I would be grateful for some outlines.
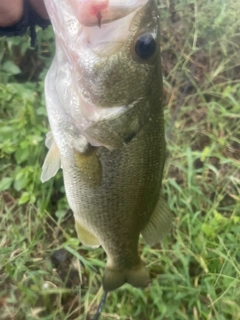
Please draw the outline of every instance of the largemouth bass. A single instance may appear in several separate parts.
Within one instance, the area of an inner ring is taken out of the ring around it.
[[[158,243],[171,227],[171,214],[166,203],[161,194],[161,188],[165,154],[164,124],[162,102],[162,81],[160,49],[159,13],[155,1],[149,0],[45,0],[46,5],[56,36],[56,53],[45,82],[46,101],[49,120],[52,133],[47,136],[46,146],[50,149],[43,165],[42,181],[48,180],[62,167],[67,198],[75,218],[77,232],[80,240],[85,245],[95,247],[102,246],[108,256],[103,281],[104,291],[114,290],[127,282],[136,287],[148,286],[150,280],[149,275],[138,253],[138,244],[140,233],[148,244]]]

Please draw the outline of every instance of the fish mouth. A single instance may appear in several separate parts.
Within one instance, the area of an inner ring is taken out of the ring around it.
[[[77,19],[82,26],[89,27],[97,26],[101,28],[103,24],[105,24],[113,21],[118,20],[128,15],[132,12],[141,7],[147,4],[150,0],[70,0],[75,3],[74,8],[77,15]]]
[[[148,4],[150,0],[69,0],[72,1],[78,1],[78,7],[74,8],[76,17],[81,26],[81,35],[78,40],[81,47],[90,50],[96,57],[106,57],[111,55],[118,51],[129,36],[129,34],[133,32],[133,28],[138,28],[137,25],[130,27],[132,21],[136,13]],[[88,54],[90,54],[89,50]]]

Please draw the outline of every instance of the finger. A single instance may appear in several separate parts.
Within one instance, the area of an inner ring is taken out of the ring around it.
[[[21,18],[23,14],[23,0],[0,0],[0,27],[5,27],[13,25],[18,22]]]

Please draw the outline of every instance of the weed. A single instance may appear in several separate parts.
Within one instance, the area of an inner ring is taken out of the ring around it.
[[[240,2],[232,0],[227,1],[215,0],[181,0],[171,1],[163,0],[159,2],[162,30],[162,62],[163,66],[166,128],[170,126],[172,117],[187,81],[191,83],[168,140],[168,153],[163,184],[165,195],[174,214],[174,227],[172,232],[161,244],[150,247],[140,242],[143,258],[146,262],[152,278],[152,285],[144,290],[138,290],[126,284],[115,292],[109,295],[101,319],[185,320],[217,320],[240,319],[240,255],[239,251],[240,233],[240,138],[238,125],[240,105],[239,57],[240,47]],[[0,211],[0,301],[1,319],[37,319],[41,320],[64,319],[87,319],[86,314],[94,314],[102,294],[100,287],[105,257],[102,249],[88,250],[78,242],[74,228],[73,219],[65,198],[61,173],[45,184],[40,183],[41,166],[46,153],[44,141],[48,128],[43,91],[43,79],[49,66],[53,53],[52,43],[53,36],[50,29],[46,31],[38,30],[38,46],[36,50],[29,50],[27,38],[14,38],[0,41],[0,158],[0,188],[1,192]],[[192,76],[191,69],[199,54],[196,71]]]

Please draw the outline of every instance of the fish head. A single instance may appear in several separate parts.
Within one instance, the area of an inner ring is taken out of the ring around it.
[[[71,24],[75,26],[74,32],[69,28],[65,28],[65,32],[69,32],[66,38],[68,38],[68,45],[64,44],[66,54],[71,62],[79,93],[83,101],[82,104],[85,109],[85,113],[91,114],[92,110],[95,106],[105,108],[122,106],[126,106],[148,94],[154,81],[157,76],[159,81],[160,57],[159,12],[153,0],[69,0],[68,7],[70,16],[72,20]]]
[[[117,148],[132,140],[153,115],[152,109],[161,106],[162,86],[160,47],[159,12],[154,0],[50,0],[45,2],[54,30],[56,38],[56,53],[54,61],[56,88],[59,98],[62,102],[62,109],[71,116],[72,121],[81,132],[93,146],[104,146],[111,150]]]
[[[134,1],[118,1],[107,9],[103,10],[103,13],[95,11],[89,22],[86,17],[82,20],[80,14],[80,22],[83,23],[82,32],[79,38],[79,48],[77,64],[81,75],[79,78],[83,99],[91,105],[96,105],[99,107],[111,107],[127,105],[141,98],[148,93],[160,65],[160,55],[159,51],[160,43],[159,34],[158,11],[153,1],[134,0]],[[133,6],[128,6],[131,2]],[[105,15],[104,10],[108,10]],[[127,7],[124,2],[128,3]]]

